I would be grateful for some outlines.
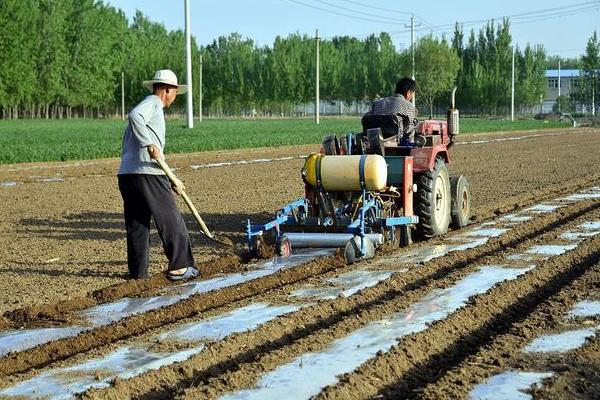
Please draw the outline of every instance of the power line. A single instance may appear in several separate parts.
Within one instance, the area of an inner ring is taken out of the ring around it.
[[[414,29],[420,32],[429,32],[436,34],[452,33],[457,23],[463,29],[488,23],[495,20],[509,19],[511,26],[515,26],[530,23],[571,16],[600,9],[600,0],[586,1],[570,5],[553,7],[482,19],[435,25],[416,14],[410,12],[397,10],[371,5],[365,5],[355,0],[338,0],[338,1],[359,6],[366,9],[376,10],[405,15],[412,15],[422,23],[421,27]],[[324,12],[353,19],[395,25],[403,20],[384,18],[380,18],[375,14],[362,12],[358,10],[339,6],[330,1],[322,0],[313,0],[335,10],[321,7],[298,0],[288,0],[294,3]],[[411,33],[410,29],[404,29],[385,32],[392,38],[402,37]],[[357,38],[366,38],[374,34],[352,35]],[[365,15],[359,16],[345,13],[336,10],[344,10],[350,13]],[[342,36],[324,37],[322,39],[330,39]]]
[[[384,11],[389,12],[406,15],[412,15],[413,13],[411,12],[401,11],[385,8],[369,5],[368,6],[356,1],[348,0],[340,0],[342,1],[360,6],[364,8],[368,8],[371,9]]]
[[[437,34],[452,33],[456,24],[460,24],[463,29],[488,23],[491,21],[507,18],[510,20],[511,26],[515,26],[524,24],[565,17],[600,9],[600,0],[593,0],[579,3],[572,5],[549,8],[530,11],[508,15],[476,20],[458,21],[454,23],[435,25],[425,19],[415,14],[415,18],[421,21],[425,26],[415,29],[420,32],[429,32],[433,34]],[[349,3],[358,5],[365,8],[374,9],[402,14],[412,14],[412,13],[385,8],[372,6],[367,6],[352,0],[339,0]],[[398,38],[410,34],[410,29],[404,29],[385,32],[392,38]],[[367,37],[371,34],[361,34],[354,37]],[[304,4],[303,5],[310,7],[310,5]],[[332,12],[328,10],[325,12]]]
[[[368,16],[366,17],[382,18],[381,15],[367,13],[359,11],[345,7],[342,7],[331,3],[331,2],[323,0],[314,0],[314,1],[325,5],[331,7],[358,14]],[[388,21],[400,23],[405,23],[409,20],[401,20],[393,18],[384,18]]]
[[[343,13],[328,9],[309,4],[299,0],[287,0],[296,4],[311,8],[328,13],[349,18],[353,19],[386,24],[392,25],[396,25],[396,22],[392,22],[388,19],[377,19],[361,17],[356,16]]]
[[[337,0],[339,1],[347,3],[356,5],[363,8],[373,10],[378,10],[397,14],[413,16],[420,20],[423,24],[428,26],[433,29],[434,25],[432,24],[424,18],[412,12],[402,11],[370,5],[365,5],[359,2],[351,0]],[[381,16],[374,14],[366,14],[363,12],[352,9],[331,4],[332,3],[322,0],[314,0],[324,4],[351,12],[376,17],[374,18],[378,18]],[[410,21],[406,20],[391,19],[387,17],[386,21],[394,21],[402,23],[407,23]]]
[[[580,3],[573,5],[557,7],[501,16],[483,19],[458,22],[460,24],[464,26],[473,26],[488,22],[492,20],[498,20],[507,18],[511,20],[511,24],[515,25],[568,16],[595,10],[600,7],[600,0],[594,0]],[[443,24],[435,26],[434,32],[444,32],[454,28],[455,23],[450,24]]]
[[[392,19],[388,17],[380,20],[379,15],[361,12],[357,10],[339,6],[324,0],[313,0],[330,7],[334,7],[337,9],[345,10],[352,13],[368,16],[376,19],[365,17],[360,17],[343,13],[336,11],[308,4],[303,1],[297,0],[288,0],[294,3],[310,8],[329,13],[355,19],[373,22],[383,23],[396,25],[396,23],[407,23],[410,21],[406,20]],[[404,15],[410,15],[415,17],[424,24],[432,28],[434,27],[432,24],[423,18],[415,14],[408,12],[373,6],[368,6],[352,0],[339,0],[347,3],[354,4],[367,9],[382,10],[382,11],[391,12]],[[373,34],[363,34],[361,35],[353,35],[353,37],[360,38],[367,38]],[[331,39],[338,36],[322,37],[324,39]]]

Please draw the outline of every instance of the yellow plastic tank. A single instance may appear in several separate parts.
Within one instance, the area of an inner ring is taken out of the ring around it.
[[[363,170],[364,174],[364,186],[367,190],[374,191],[379,191],[385,189],[387,178],[387,166],[384,158],[379,155],[325,155],[314,153],[307,157],[304,167],[304,171],[306,182],[315,187],[317,186],[317,168],[320,163],[320,168],[321,184],[324,190],[329,191],[356,191],[362,189],[360,178],[361,176],[361,158],[364,158]]]

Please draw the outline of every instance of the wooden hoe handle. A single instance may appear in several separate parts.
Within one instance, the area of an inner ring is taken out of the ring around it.
[[[206,225],[196,209],[188,195],[182,189],[181,195],[190,210],[198,223],[203,233],[209,238],[214,239],[213,235],[208,229]],[[172,183],[175,183],[176,180],[178,180],[164,159],[159,157],[156,161]]]

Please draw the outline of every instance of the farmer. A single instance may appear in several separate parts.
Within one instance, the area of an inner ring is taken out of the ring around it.
[[[139,103],[129,114],[129,122],[124,132],[121,163],[118,173],[118,182],[124,205],[124,213],[127,237],[128,268],[131,279],[148,278],[149,256],[150,223],[153,216],[168,262],[167,277],[172,280],[185,280],[198,276],[199,272],[195,267],[189,235],[183,219],[176,206],[172,190],[179,194],[185,189],[183,183],[178,180],[171,184],[163,171],[154,160],[162,156],[165,145],[165,122],[163,109],[170,106],[178,94],[187,92],[187,85],[178,85],[176,75],[170,70],[160,70],[155,73],[153,80],[143,81],[143,86],[152,93]]]
[[[414,147],[414,139],[416,122],[415,115],[415,108],[412,102],[416,88],[416,82],[410,78],[402,78],[397,82],[394,96],[386,97],[374,102],[368,114],[381,115],[397,115],[399,122],[399,133],[401,136],[399,143],[402,146]]]

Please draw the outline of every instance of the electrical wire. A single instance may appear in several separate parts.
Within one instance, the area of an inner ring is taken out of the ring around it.
[[[458,22],[464,27],[474,26],[487,23],[492,20],[499,20],[508,18],[512,25],[517,25],[534,22],[574,15],[596,10],[600,8],[600,0],[594,0],[573,5],[557,7],[546,9],[502,16],[491,18]],[[435,26],[435,32],[445,32],[450,29],[454,29],[455,23],[450,24],[443,24]]]
[[[415,17],[424,24],[433,29],[436,27],[424,18],[413,12],[403,11],[369,5],[365,5],[359,2],[351,0],[339,0],[343,2],[352,4],[357,5],[364,8],[389,12],[397,14],[408,15]]]
[[[413,28],[418,32],[429,32],[433,34],[439,34],[452,33],[458,23],[462,32],[466,28],[480,26],[495,20],[509,19],[511,26],[515,26],[571,16],[600,10],[600,0],[586,1],[574,4],[535,10],[484,19],[461,21],[451,23],[435,25],[415,13],[370,5],[366,5],[354,0],[337,0],[344,3],[355,5],[365,9],[376,10],[402,15],[411,15],[421,23]],[[376,14],[362,12],[356,9],[343,7],[326,0],[312,0],[329,8],[324,8],[309,3],[305,0],[288,0],[293,3],[324,12],[357,20],[394,25],[411,22],[394,18],[381,18]],[[396,38],[403,37],[411,32],[410,26],[404,29],[385,32],[391,37]],[[357,38],[366,38],[374,35],[372,34],[352,35]],[[339,36],[323,37],[323,39],[331,39]],[[359,16],[347,13],[359,14]]]
[[[418,15],[410,12],[397,10],[369,5],[365,5],[353,0],[338,0],[346,3],[353,4],[366,9],[378,10],[406,15],[412,15],[426,26],[415,26],[415,31],[420,32],[441,33],[452,33],[457,23],[463,28],[473,27],[488,23],[494,20],[500,20],[506,18],[510,20],[511,25],[519,25],[536,22],[565,17],[589,12],[600,9],[600,0],[587,1],[575,4],[548,8],[483,19],[463,21],[459,21],[452,23],[435,25]],[[386,32],[394,38],[404,34],[410,33],[410,28],[405,29]],[[328,3],[331,7],[335,7],[330,3],[323,0],[314,0],[323,3]],[[358,13],[358,11],[347,8],[342,8],[351,12]],[[316,7],[303,3],[305,6],[314,8]],[[370,35],[363,34],[358,37],[367,37]],[[361,17],[349,16],[352,18],[359,18]]]
[[[354,10],[346,7],[342,7],[334,4],[329,1],[323,0],[313,0],[324,5],[337,9],[343,10],[348,12],[355,13],[369,17],[380,18],[385,18],[381,16],[382,15],[366,13],[361,11]],[[387,21],[399,23],[403,23],[410,22],[407,20],[401,20],[394,18],[385,17],[386,22]]]
[[[392,9],[379,7],[371,5],[365,5],[357,1],[347,0],[340,0],[346,3],[354,4],[364,8],[367,8],[389,12],[400,14],[408,15],[412,15],[415,13],[404,11],[400,11]]]
[[[397,25],[397,22],[392,22],[388,19],[378,19],[362,17],[351,15],[328,9],[309,4],[299,0],[287,0],[296,4],[311,8],[328,13],[349,18],[359,20],[384,24],[393,25]]]

